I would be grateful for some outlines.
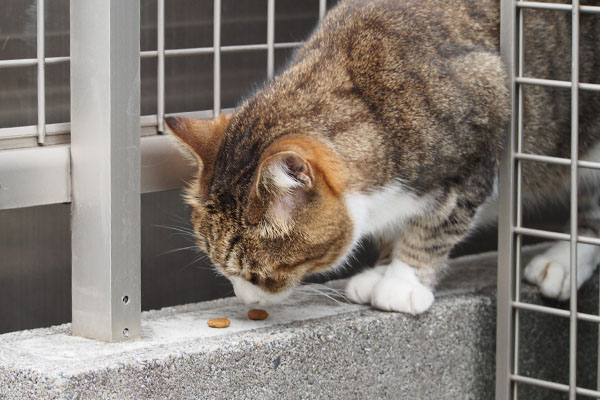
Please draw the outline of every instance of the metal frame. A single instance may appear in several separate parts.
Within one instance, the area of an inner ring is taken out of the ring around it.
[[[581,6],[578,0],[573,0],[571,5],[510,0],[501,0],[501,54],[509,70],[512,114],[506,138],[506,148],[499,174],[499,221],[498,266],[496,399],[517,399],[517,383],[537,386],[569,393],[569,400],[575,400],[577,395],[600,398],[600,391],[577,387],[576,374],[577,324],[578,320],[600,323],[600,316],[577,312],[577,243],[600,245],[600,239],[578,235],[577,222],[578,168],[600,169],[600,163],[578,160],[578,90],[600,91],[600,85],[579,82],[579,13],[600,13],[600,7]],[[520,298],[520,286],[521,267],[520,263],[521,241],[523,235],[570,241],[571,286],[569,311],[522,302]],[[569,159],[522,153],[523,105],[522,85],[532,85],[571,88],[571,154]],[[526,310],[570,318],[569,338],[569,385],[560,384],[520,375],[518,362],[519,346],[519,310]],[[557,81],[523,76],[523,9],[538,9],[570,12],[572,24],[571,46],[572,50],[571,81]],[[570,166],[571,175],[570,200],[570,234],[556,233],[522,227],[521,190],[521,176],[522,160]]]
[[[70,52],[71,56],[71,88],[72,240],[72,334],[110,342],[139,337],[141,320],[140,232],[140,60],[139,56],[140,36],[140,17],[139,0],[80,0],[71,2]]]
[[[148,136],[164,133],[163,117],[170,115],[165,113],[165,58],[213,54],[215,67],[213,109],[190,113],[176,113],[198,118],[212,118],[222,112],[232,112],[232,109],[221,110],[220,88],[220,53],[227,53],[253,51],[267,51],[267,78],[272,78],[274,74],[274,58],[275,50],[299,47],[303,42],[276,43],[274,31],[275,13],[275,0],[267,0],[267,34],[266,43],[262,44],[227,46],[220,46],[220,0],[215,0],[214,27],[214,39],[212,47],[173,49],[165,49],[164,37],[165,33],[164,0],[157,0],[157,50],[139,52],[142,59],[157,58],[157,115],[145,115],[140,118],[142,162],[149,160],[150,165],[156,165],[155,160],[170,156],[173,146],[167,138],[162,142],[165,150],[161,153],[156,146],[151,154],[144,155],[148,146],[143,146]],[[44,0],[38,0],[38,57],[34,59],[0,60],[0,68],[12,68],[30,66],[38,66],[38,125],[4,128],[0,128],[0,165],[5,165],[12,157],[14,149],[28,149],[18,154],[36,154],[36,160],[25,166],[29,162],[25,158],[21,164],[26,171],[39,165],[42,159],[53,171],[57,178],[60,170],[60,181],[68,180],[70,170],[61,167],[67,161],[52,151],[47,153],[41,148],[31,151],[35,143],[50,145],[68,143],[71,126],[70,122],[49,124],[45,124],[45,112],[44,75],[45,65],[71,62],[70,57],[45,57],[43,40]],[[51,186],[47,192],[36,191],[44,174],[32,177],[18,186],[6,183],[20,176],[11,168],[0,172],[0,187],[4,183],[4,188],[10,190],[0,190],[0,210],[4,209],[49,204],[56,202],[69,202],[71,198],[70,191],[61,185]],[[142,168],[142,192],[168,190],[181,187],[182,179],[175,173],[191,169],[178,163],[177,167],[167,172],[152,167]],[[319,19],[323,18],[326,11],[326,0],[319,0]],[[10,150],[2,150],[3,143],[11,144]],[[151,178],[156,174],[160,179]]]

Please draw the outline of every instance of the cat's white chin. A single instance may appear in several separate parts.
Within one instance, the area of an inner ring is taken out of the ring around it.
[[[267,292],[238,276],[227,277],[232,283],[236,297],[246,304],[256,304],[265,305],[277,303],[287,298],[292,293],[292,288],[276,294]]]

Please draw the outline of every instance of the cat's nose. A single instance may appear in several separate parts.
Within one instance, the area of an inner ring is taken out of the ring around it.
[[[256,292],[256,288],[254,288],[252,284],[240,278],[236,277],[230,277],[234,290],[236,297],[246,304],[250,304],[258,302],[260,298],[259,297]]]
[[[244,304],[248,305],[250,304],[257,303],[259,299],[255,299],[249,296],[243,295],[240,294],[236,292],[236,297],[241,300]],[[234,291],[235,293],[235,288]]]

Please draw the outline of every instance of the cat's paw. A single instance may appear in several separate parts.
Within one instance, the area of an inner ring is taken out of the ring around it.
[[[373,288],[371,296],[371,305],[380,310],[410,313],[414,315],[422,313],[429,309],[434,300],[434,296],[431,290],[422,284],[416,276],[413,268],[399,261],[394,261],[385,272],[384,276],[379,280]]]
[[[381,266],[366,270],[352,277],[348,282],[345,289],[346,296],[353,302],[361,304],[370,304],[372,292],[374,287],[383,277],[385,267],[381,267]]]
[[[529,282],[539,286],[541,292],[544,296],[561,300],[567,300],[570,296],[570,242],[558,242],[542,254],[535,257],[530,261],[524,271],[524,277]],[[592,275],[596,267],[600,253],[600,249],[593,245],[578,244],[577,289]]]
[[[526,267],[524,273],[525,279],[529,282],[537,285],[544,296],[561,300],[565,300],[569,298],[570,294],[570,280],[569,261],[563,264],[564,260],[556,260],[549,258],[544,254],[535,257]]]

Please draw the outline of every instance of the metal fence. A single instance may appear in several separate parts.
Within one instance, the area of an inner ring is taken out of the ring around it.
[[[11,141],[35,137],[39,146],[0,151],[0,210],[72,201],[72,313],[74,333],[106,341],[119,341],[138,336],[140,327],[140,193],[166,190],[181,187],[182,178],[191,171],[184,161],[177,163],[170,137],[162,135],[165,112],[165,58],[201,55],[213,55],[213,109],[181,113],[198,118],[211,118],[232,109],[221,109],[221,54],[257,51],[267,51],[267,78],[272,77],[275,69],[275,50],[296,48],[301,42],[275,42],[275,0],[267,0],[267,33],[264,44],[221,45],[221,0],[213,0],[213,46],[171,49],[165,47],[165,0],[157,0],[157,49],[149,51],[140,51],[140,0],[77,0],[70,3],[70,56],[46,58],[44,42],[45,8],[51,5],[38,0],[36,30],[37,58],[0,60],[0,68],[21,68],[37,66],[37,125],[0,128],[0,140]],[[71,63],[71,122],[46,124],[45,65]],[[157,94],[156,115],[140,115],[140,60],[152,58],[157,60]],[[51,145],[48,137],[70,133],[70,144]],[[319,0],[317,4],[320,18],[326,13],[326,0]],[[171,161],[167,170],[163,165],[165,158]]]
[[[581,5],[578,0],[573,0],[571,4],[561,4],[508,0],[501,0],[501,42],[502,54],[511,74],[512,115],[506,143],[507,148],[500,173],[499,214],[497,352],[496,399],[517,399],[519,385],[531,385],[562,392],[568,392],[569,399],[575,399],[577,395],[600,398],[600,391],[577,386],[577,331],[578,321],[600,322],[600,316],[578,312],[577,297],[577,243],[600,245],[600,239],[578,235],[578,168],[600,169],[600,163],[580,160],[578,155],[579,107],[579,90],[600,91],[600,85],[579,81],[579,37],[580,17],[582,13],[600,14],[600,7]],[[570,159],[523,153],[523,91],[525,85],[571,89],[571,152]],[[570,305],[568,310],[528,303],[522,300],[520,280],[522,275],[521,257],[522,241],[525,236],[566,241],[570,241]],[[569,380],[567,384],[549,381],[522,374],[519,368],[519,338],[521,310],[568,318],[570,322],[569,341]],[[570,167],[570,234],[525,228],[522,222],[522,167],[524,161],[554,164]],[[571,81],[550,80],[532,76],[524,76],[524,21],[523,14],[525,9],[571,13]]]

